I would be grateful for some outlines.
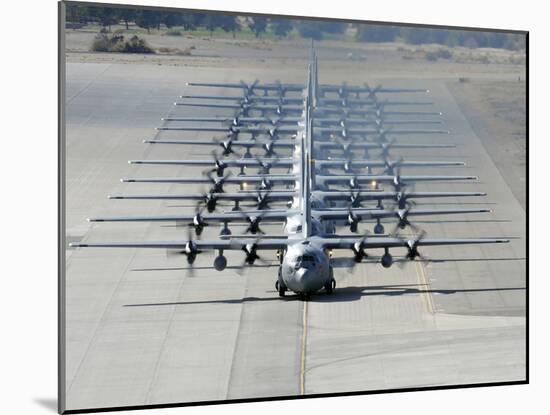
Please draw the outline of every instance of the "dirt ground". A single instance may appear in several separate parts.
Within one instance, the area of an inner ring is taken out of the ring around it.
[[[526,177],[527,171],[526,146],[527,142],[526,131],[526,82],[519,77],[517,81],[501,81],[449,82],[448,86],[453,93],[462,110],[468,118],[473,129],[480,138],[492,159],[520,204],[525,210],[526,204]]]

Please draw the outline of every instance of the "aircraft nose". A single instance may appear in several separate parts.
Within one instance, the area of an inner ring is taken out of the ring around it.
[[[319,283],[315,270],[305,268],[301,268],[296,271],[295,275],[297,280],[300,285],[303,292],[307,292],[314,291],[318,290],[323,285]]]

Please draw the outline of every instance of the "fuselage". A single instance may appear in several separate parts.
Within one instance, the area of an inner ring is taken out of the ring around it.
[[[332,272],[328,255],[321,246],[316,245],[313,238],[299,241],[289,246],[283,258],[279,274],[280,279],[279,283],[283,283],[285,287],[297,293],[304,294],[313,293],[330,284],[332,277]]]

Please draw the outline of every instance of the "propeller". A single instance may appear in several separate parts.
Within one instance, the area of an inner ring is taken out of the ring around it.
[[[343,82],[341,86],[338,88],[337,93],[340,98],[345,98],[348,94],[347,82]]]
[[[360,218],[355,214],[351,208],[349,208],[348,211],[347,222],[350,228],[350,232],[357,233],[358,227],[359,221],[360,223]]]
[[[360,188],[357,192],[354,193],[353,190],[350,189],[350,197],[351,207],[353,208],[357,208],[361,206],[361,201],[360,194],[361,196],[361,192]]]
[[[257,156],[256,155],[255,159],[259,166],[258,174],[269,174],[270,170],[273,166],[279,159],[278,157],[275,157],[274,161],[272,161],[268,162],[264,160]]]
[[[343,167],[345,172],[348,173],[352,172],[354,171],[353,166],[353,160],[351,156],[351,155],[348,157],[347,157],[344,163]]]
[[[387,128],[384,128],[379,125],[378,124],[376,129],[377,131],[377,135],[378,141],[383,142],[387,142],[387,135],[391,133],[392,128],[391,127]]]
[[[397,235],[399,229],[404,229],[408,226],[415,231],[421,230],[415,225],[409,221],[408,216],[411,210],[411,207],[408,207],[404,209],[399,209],[395,211],[395,215],[398,220],[396,225],[390,234]]]
[[[391,141],[387,142],[380,143],[381,153],[381,154],[384,159],[388,157],[391,149],[396,142],[396,138],[393,138]]]
[[[194,269],[193,265],[197,255],[202,252],[197,247],[195,242],[193,241],[190,228],[188,228],[188,238],[183,250],[179,249],[168,249],[166,252],[167,257],[171,257],[175,256],[184,255],[186,256],[187,262],[189,265],[189,276],[192,277],[194,276]]]
[[[261,190],[257,192],[257,209],[259,210],[268,209],[269,207],[269,201],[268,196],[269,196],[271,192],[269,190],[264,193],[263,194]]]
[[[260,223],[263,217],[265,216],[266,212],[261,212],[260,214],[256,215],[248,215],[243,212],[240,212],[241,214],[245,219],[248,223],[248,225],[245,231],[244,230],[244,234],[250,233],[255,235],[259,233],[263,235],[266,233],[260,228]]]
[[[406,187],[410,187],[408,188],[413,189],[415,188],[415,184],[414,182],[410,183],[406,183],[402,181],[401,176],[401,168],[398,164],[398,166],[395,170],[394,176],[392,181],[391,183],[393,187],[396,192],[400,192]]]
[[[362,246],[364,242],[369,236],[369,232],[366,232],[361,239],[353,244],[351,248],[352,251],[354,256],[353,261],[350,265],[349,272],[351,273],[355,267],[358,263],[362,262],[363,259],[368,257],[368,254],[363,250]]]
[[[349,183],[350,188],[353,189],[358,189],[360,188],[360,184],[356,175],[354,175],[354,176],[350,178]]]
[[[224,191],[223,187],[226,181],[232,174],[233,173],[229,172],[225,175],[222,177],[214,177],[212,173],[214,172],[212,171],[208,171],[207,173],[207,177],[209,178],[212,183],[212,188],[210,189],[210,193],[224,193]]]
[[[395,174],[396,167],[401,167],[401,166],[403,162],[403,157],[399,157],[398,159],[393,161],[391,160],[386,156],[384,156],[383,159],[385,166],[385,173],[390,175]]]
[[[379,83],[375,88],[371,88],[367,83],[365,83],[365,87],[368,91],[367,92],[367,97],[368,99],[372,99],[374,101],[378,101],[376,94],[382,87],[381,83],[380,85]]]
[[[412,206],[416,206],[417,202],[413,200],[409,200],[410,195],[406,192],[401,191],[397,191],[395,197],[396,204],[399,209],[405,209]]]
[[[420,232],[412,239],[407,239],[401,238],[405,243],[407,249],[407,253],[404,258],[411,261],[416,259],[417,257],[423,260],[427,260],[426,256],[421,255],[418,249],[418,245],[421,240],[425,237],[426,233],[424,230],[420,230]],[[405,264],[405,261],[399,261],[399,267],[403,268]]]
[[[193,217],[192,222],[189,226],[194,227],[195,232],[196,236],[200,236],[202,232],[204,227],[209,225],[204,221],[204,218],[202,217],[202,213],[205,207],[203,205],[202,209],[199,202],[196,207],[195,212],[195,216]]]
[[[215,211],[217,205],[218,199],[216,194],[212,192],[205,192],[203,196],[203,200],[198,204],[203,203],[204,203],[206,208],[209,213],[211,213]]]
[[[214,152],[214,149],[211,153],[213,157],[214,161],[215,164],[213,169],[209,171],[213,172],[217,172],[216,173],[218,177],[223,177],[225,169],[228,167],[227,163],[226,163],[222,160],[220,160],[215,150]]]
[[[240,154],[239,154],[233,150],[232,146],[234,138],[234,135],[230,134],[227,136],[227,140],[220,139],[214,138],[214,141],[221,146],[223,150],[222,155],[225,156],[229,156],[230,154],[234,154],[238,156],[240,156]]]
[[[265,151],[265,157],[271,157],[276,156],[274,157],[279,158],[279,155],[274,151],[275,143],[272,141],[270,141],[262,145]]]
[[[254,89],[259,82],[259,80],[255,80],[252,84],[248,84],[241,80],[240,83],[242,86],[244,90],[244,96],[247,97],[252,96],[250,95],[255,95],[254,90]]]
[[[246,265],[247,266],[252,266],[257,260],[263,264],[269,264],[269,262],[260,257],[257,253],[257,245],[261,238],[261,237],[256,239],[253,243],[249,243],[243,246],[242,250],[245,254],[245,258],[238,268],[237,273],[241,275]]]

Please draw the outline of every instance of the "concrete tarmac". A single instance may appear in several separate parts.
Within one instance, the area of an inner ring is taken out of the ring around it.
[[[372,72],[371,84],[382,78],[385,86],[428,87],[436,109],[444,112],[445,125],[453,133],[447,136],[405,137],[401,140],[456,143],[458,148],[407,152],[409,159],[465,160],[467,167],[452,168],[408,169],[411,174],[478,174],[479,182],[419,184],[415,190],[487,191],[487,198],[422,201],[425,206],[488,207],[494,212],[474,216],[431,217],[415,221],[432,237],[516,237],[508,245],[428,248],[420,251],[432,262],[419,261],[384,269],[372,259],[351,269],[336,268],[337,289],[333,296],[317,294],[306,304],[292,294],[281,300],[274,288],[277,268],[274,254],[264,253],[268,263],[237,274],[235,267],[221,273],[211,268],[213,255],[207,253],[197,258],[194,274],[189,272],[185,258],[168,258],[161,250],[133,249],[67,249],[67,325],[67,409],[159,404],[458,384],[525,380],[526,214],[446,86],[448,76],[414,79],[385,78],[383,73]],[[167,224],[129,223],[88,223],[87,216],[190,213],[194,210],[190,202],[107,200],[107,194],[120,193],[198,191],[200,186],[118,182],[122,176],[191,176],[200,171],[191,167],[127,165],[129,159],[203,158],[211,152],[206,148],[146,145],[140,141],[158,135],[153,128],[162,125],[160,118],[168,115],[195,116],[223,115],[230,112],[172,106],[181,93],[228,93],[221,90],[185,87],[185,82],[254,80],[304,82],[307,70],[265,67],[262,71],[223,67],[201,68],[128,64],[70,63],[67,67],[67,200],[66,241],[165,240],[186,238],[187,231]],[[209,138],[213,134],[186,132],[161,132],[162,138]],[[244,260],[239,252],[227,254],[229,265],[237,266]],[[320,75],[323,82],[334,82],[338,76],[324,71],[320,61]],[[365,82],[363,73],[346,79],[351,84]],[[207,229],[202,238],[215,237],[219,229]],[[268,233],[281,233],[279,226],[265,227]],[[361,230],[372,229],[372,224],[363,224]]]

